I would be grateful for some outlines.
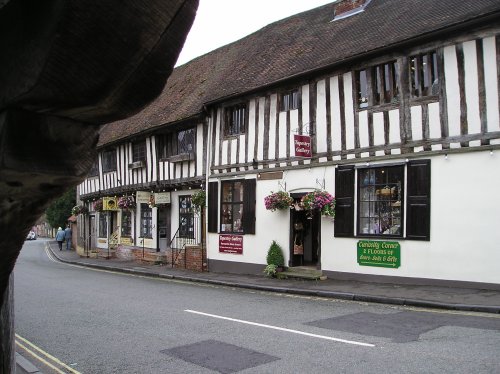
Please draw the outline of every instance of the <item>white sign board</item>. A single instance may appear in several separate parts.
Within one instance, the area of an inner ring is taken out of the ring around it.
[[[136,202],[137,204],[146,203],[146,204],[150,202],[149,201],[151,193],[148,191],[137,191],[136,194]]]
[[[156,205],[161,204],[170,204],[171,202],[171,193],[169,192],[164,192],[160,193],[155,193],[154,195],[155,203]]]

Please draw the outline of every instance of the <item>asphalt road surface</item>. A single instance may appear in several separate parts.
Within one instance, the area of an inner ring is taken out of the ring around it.
[[[114,373],[389,373],[500,373],[500,315],[448,312],[287,295],[143,277],[89,269],[57,262],[46,253],[44,240],[25,242],[15,269],[15,304],[17,349],[45,372],[101,374]],[[34,352],[50,366],[38,361],[26,351]]]

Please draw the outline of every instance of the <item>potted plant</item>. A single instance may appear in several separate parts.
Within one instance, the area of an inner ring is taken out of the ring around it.
[[[272,192],[272,190],[270,195],[266,196],[264,200],[266,209],[272,211],[288,209],[291,207],[294,201],[288,192],[284,191]]]
[[[264,271],[268,276],[275,276],[277,272],[283,271],[284,263],[284,257],[282,247],[273,240],[271,246],[269,247],[266,259],[267,265]]]
[[[191,203],[194,211],[197,213],[201,212],[204,207],[205,207],[206,203],[206,193],[204,190],[200,190],[196,192],[191,196]]]
[[[312,217],[315,211],[319,211],[321,215],[328,216],[334,218],[335,216],[335,199],[332,195],[325,191],[321,190],[316,190],[303,196],[301,200],[301,207],[306,210],[309,217]]]

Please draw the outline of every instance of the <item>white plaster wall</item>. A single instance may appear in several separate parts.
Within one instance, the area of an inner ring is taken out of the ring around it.
[[[500,262],[500,231],[498,227],[498,212],[500,212],[500,195],[498,187],[500,183],[500,173],[494,172],[500,165],[500,151],[496,150],[491,154],[487,152],[476,152],[448,155],[448,159],[441,155],[431,158],[431,241],[396,240],[401,244],[401,268],[391,269],[362,266],[357,265],[357,255],[356,250],[357,238],[333,238],[333,232],[322,228],[322,270],[382,275],[492,283],[500,284],[500,272],[497,267]]]
[[[267,252],[273,240],[282,246],[286,264],[288,260],[289,232],[289,211],[278,211],[272,212],[265,209],[264,201],[264,197],[268,195],[273,191],[275,192],[279,190],[279,186],[276,180],[270,181],[257,181],[256,202],[256,235],[243,235],[243,254],[237,254],[219,253],[219,234],[212,233],[208,233],[207,253],[209,259],[236,262],[240,262],[265,265],[266,261]]]
[[[321,80],[317,82],[317,90],[316,121],[315,127],[316,135],[316,148],[318,153],[327,152],[327,137],[326,114],[326,87],[325,80]]]

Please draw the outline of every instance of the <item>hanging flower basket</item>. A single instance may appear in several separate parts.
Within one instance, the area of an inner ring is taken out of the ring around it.
[[[266,209],[272,211],[289,209],[295,200],[290,196],[288,192],[282,191],[277,192],[271,192],[271,194],[265,197],[264,201]]]
[[[96,212],[100,212],[103,211],[103,200],[101,199],[94,201],[94,209]]]
[[[308,214],[311,218],[315,211],[320,211],[321,215],[328,216],[334,218],[335,216],[335,199],[332,195],[325,191],[320,190],[316,190],[307,194],[302,197],[301,202],[301,207],[306,210]]]
[[[76,216],[80,214],[84,214],[88,213],[88,210],[86,206],[84,205],[77,205],[73,207],[71,213]]]
[[[135,197],[126,195],[127,196],[123,196],[118,199],[118,207],[123,210],[131,210],[135,209],[136,205],[136,203],[134,198]]]

